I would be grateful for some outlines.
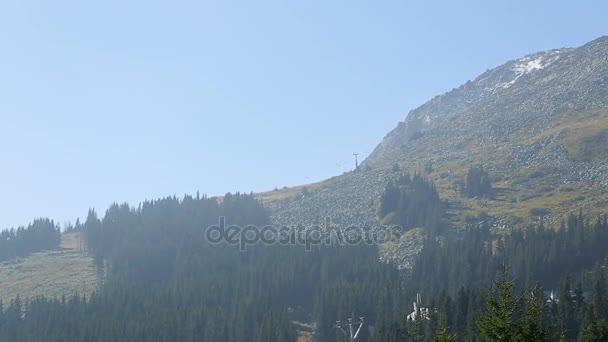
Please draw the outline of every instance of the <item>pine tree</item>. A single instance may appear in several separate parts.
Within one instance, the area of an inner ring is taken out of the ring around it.
[[[481,341],[515,341],[518,335],[519,328],[515,319],[515,315],[519,305],[520,299],[513,296],[512,292],[514,285],[510,279],[507,266],[502,266],[502,277],[500,281],[495,282],[488,291],[483,306],[483,311],[478,321],[478,327],[480,334]]]
[[[521,341],[535,341],[540,342],[549,341],[547,330],[543,326],[543,318],[544,306],[542,293],[544,293],[540,287],[536,287],[527,293],[525,302],[526,306],[520,323],[521,327],[521,334],[518,339]]]
[[[604,320],[608,319],[608,297],[606,293],[608,284],[602,267],[598,265],[595,269],[593,282],[591,294],[591,302],[596,310],[595,314],[597,319]]]

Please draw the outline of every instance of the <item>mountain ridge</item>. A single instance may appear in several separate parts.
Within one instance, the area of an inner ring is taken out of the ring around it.
[[[475,78],[466,82],[458,87],[435,97],[409,112],[404,121],[400,122],[397,127],[387,134],[381,142],[362,164],[373,164],[382,159],[381,155],[386,152],[399,146],[408,141],[418,133],[423,133],[433,128],[435,119],[445,119],[466,111],[477,105],[494,97],[512,96],[513,92],[522,91],[521,86],[526,84],[530,79],[549,83],[553,81],[549,78],[539,80],[539,73],[542,79],[543,72],[550,74],[555,74],[554,65],[564,61],[571,64],[573,59],[590,55],[598,58],[598,52],[602,53],[605,75],[606,55],[606,46],[608,46],[608,36],[603,36],[577,48],[563,48],[536,52],[508,62],[488,70]],[[607,101],[602,101],[601,105],[605,106]],[[593,61],[587,64],[593,65]]]
[[[491,219],[491,225],[498,227],[512,226],[538,219],[534,213],[546,211],[545,222],[557,222],[569,213],[582,208],[591,215],[604,213],[608,198],[605,193],[608,188],[608,36],[604,36],[576,48],[565,48],[538,52],[507,62],[444,94],[433,98],[414,110],[387,135],[358,170],[292,191],[288,189],[259,194],[259,198],[268,203],[275,224],[315,224],[328,217],[339,226],[353,225],[371,227],[380,225],[375,210],[379,196],[388,182],[404,172],[421,173],[435,184],[440,194],[450,205],[450,219],[457,228],[480,214]],[[467,198],[461,195],[459,188],[469,168],[481,164],[490,174],[496,194],[493,199]],[[421,243],[420,235],[413,234],[380,257],[397,260],[405,268]]]

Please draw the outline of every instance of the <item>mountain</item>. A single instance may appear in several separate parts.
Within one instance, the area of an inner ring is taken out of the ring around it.
[[[526,134],[531,136],[545,132],[555,120],[576,111],[598,108],[606,108],[608,97],[608,37],[601,37],[579,48],[551,50],[535,53],[516,60],[510,61],[485,73],[453,90],[432,99],[409,113],[404,122],[399,123],[397,127],[387,135],[366,160],[366,164],[377,164],[403,158],[394,155],[396,150],[411,147],[405,145],[427,133],[431,135],[443,134],[452,143],[461,143],[477,136],[478,145],[505,142],[514,134]],[[455,127],[459,133],[454,135]]]
[[[318,183],[287,190],[278,190],[258,195],[271,207],[273,221],[277,224],[314,224],[328,218],[338,226],[354,225],[372,227],[380,223],[376,215],[377,202],[388,181],[405,172],[418,172],[434,182],[441,196],[449,202],[451,221],[457,226],[481,215],[490,218],[491,224],[498,227],[511,226],[536,220],[541,212],[546,221],[559,222],[566,214],[582,208],[589,214],[603,213],[608,201],[606,190],[608,181],[608,39],[606,35],[577,48],[565,48],[534,53],[496,67],[409,112],[406,118],[382,140],[358,170]],[[459,190],[469,169],[476,165],[482,165],[490,175],[495,195],[492,199],[463,197]],[[407,265],[407,259],[418,249],[420,238],[415,229],[395,248],[388,249],[388,258],[399,257]]]
[[[603,192],[608,184],[608,142],[608,37],[601,37],[578,48],[553,50],[536,53],[507,63],[484,73],[475,79],[443,95],[436,97],[409,113],[405,120],[386,136],[363,164],[376,168],[399,163],[411,168],[419,163],[432,164],[440,174],[437,180],[443,187],[454,188],[467,168],[475,164],[481,164],[489,169],[501,194],[499,199],[513,204],[507,207],[501,203],[488,204],[487,210],[499,214],[515,214],[521,218],[531,206],[542,206],[554,211],[573,210],[582,205],[597,209],[605,204]],[[576,199],[562,193],[577,193]],[[524,207],[516,204],[528,201]]]
[[[335,341],[347,323],[365,324],[359,340],[389,341],[406,336],[419,340],[430,339],[439,324],[438,339],[495,339],[509,335],[515,340],[606,340],[608,336],[608,216],[590,219],[584,215],[603,213],[606,207],[608,120],[608,39],[602,37],[579,48],[540,52],[506,63],[410,112],[403,123],[389,133],[359,169],[318,183],[252,195],[228,194],[220,199],[197,195],[145,201],[138,206],[112,204],[101,218],[91,208],[84,223],[79,222],[62,234],[51,219],[37,220],[26,228],[0,232],[0,337],[1,341],[108,341],[123,340],[288,341],[301,340]],[[391,228],[391,240],[380,245],[380,259],[396,263],[378,262],[377,246],[332,244],[320,239],[322,246],[310,249],[285,247],[284,243],[302,243],[300,233],[265,243],[267,225],[324,225],[328,218],[336,229],[353,226],[375,230],[381,225],[398,224],[402,229]],[[528,225],[540,217],[549,225]],[[254,226],[266,228],[256,236]],[[413,313],[407,306],[415,300]],[[395,266],[410,269],[401,273]]]

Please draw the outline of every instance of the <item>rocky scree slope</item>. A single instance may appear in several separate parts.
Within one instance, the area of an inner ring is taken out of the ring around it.
[[[608,37],[602,37],[579,48],[544,51],[515,60],[488,71],[471,81],[443,95],[438,96],[409,113],[405,120],[386,136],[380,144],[365,161],[364,165],[377,166],[422,159],[439,160],[457,159],[474,153],[480,149],[501,145],[512,162],[510,167],[529,166],[527,157],[520,155],[528,149],[518,146],[518,142],[527,142],[531,138],[542,136],[560,122],[580,112],[608,108]],[[430,150],[424,150],[425,143],[434,145]]]
[[[388,134],[364,162],[360,170],[305,187],[287,196],[277,196],[271,192],[260,195],[270,209],[275,224],[315,224],[327,217],[340,227],[351,225],[374,227],[378,225],[375,216],[375,202],[388,181],[399,174],[390,171],[396,163],[404,170],[421,172],[423,165],[433,164],[433,171],[426,176],[435,181],[440,194],[456,209],[455,222],[463,222],[463,215],[475,215],[481,212],[496,216],[500,225],[528,216],[530,208],[542,206],[555,213],[574,210],[580,205],[592,208],[591,212],[608,204],[605,193],[608,178],[608,37],[602,37],[579,47],[538,52],[509,62],[487,71],[475,79],[431,100],[410,112],[404,121]],[[481,164],[489,169],[498,195],[492,201],[460,198],[457,191],[457,183],[472,164]],[[382,248],[382,259],[393,260],[406,268],[421,245],[420,234],[414,233],[406,235],[398,245]]]

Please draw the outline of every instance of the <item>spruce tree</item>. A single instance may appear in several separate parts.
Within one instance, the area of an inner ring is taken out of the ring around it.
[[[502,276],[501,280],[494,283],[487,292],[485,300],[483,304],[482,313],[478,320],[478,326],[481,341],[516,341],[519,334],[519,328],[515,316],[517,310],[521,300],[513,295],[512,291],[514,286],[513,282],[509,279],[508,266],[502,266]]]
[[[541,288],[537,286],[528,292],[526,296],[525,303],[526,306],[520,323],[521,326],[519,340],[522,341],[535,341],[540,342],[549,341],[547,330],[543,326],[543,315],[544,309],[543,296],[543,292]]]

